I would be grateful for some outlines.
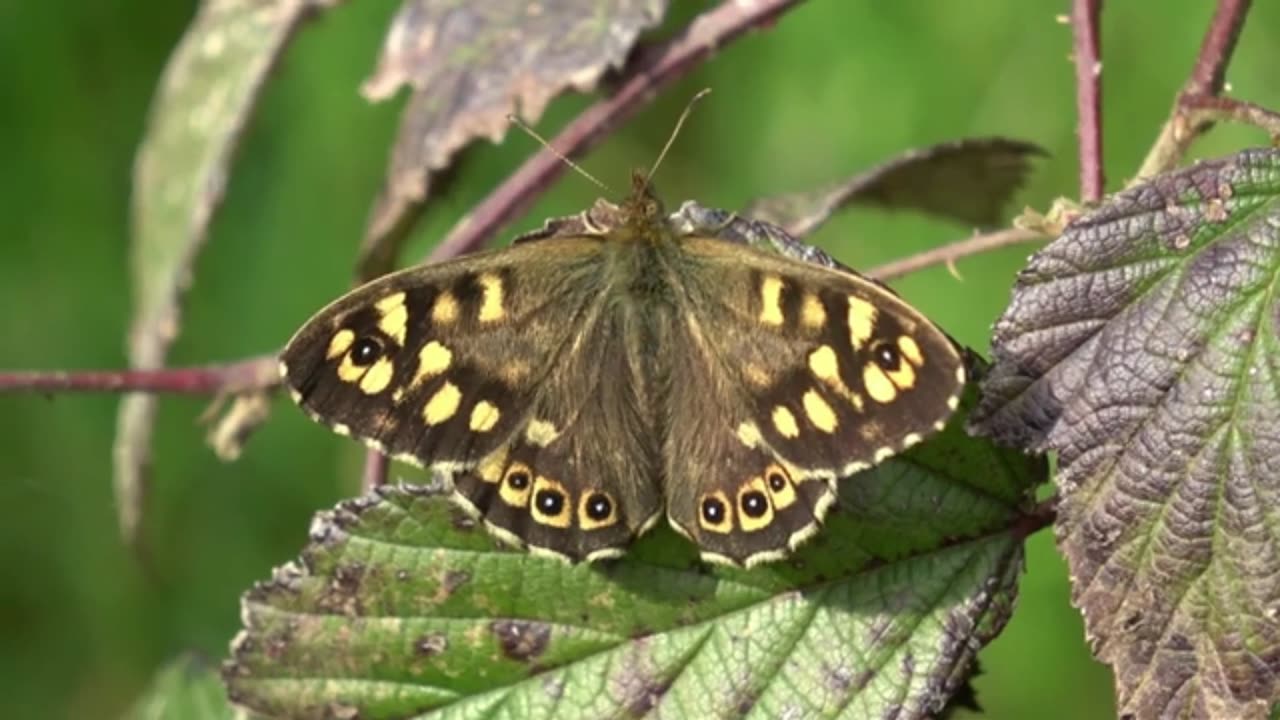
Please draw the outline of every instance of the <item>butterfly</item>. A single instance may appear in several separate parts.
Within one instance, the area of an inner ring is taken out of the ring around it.
[[[668,216],[645,174],[636,173],[629,196],[620,205],[601,200],[580,215],[550,220],[543,229],[517,239],[510,247],[411,268],[379,278],[339,298],[305,323],[281,353],[281,374],[293,397],[314,419],[400,460],[431,468],[451,486],[454,499],[500,539],[533,552],[575,561],[619,556],[633,540],[665,519],[710,561],[749,566],[784,557],[818,530],[837,493],[837,481],[881,462],[941,428],[955,409],[966,378],[960,349],[942,330],[884,286],[855,274],[770,225],[688,203]]]

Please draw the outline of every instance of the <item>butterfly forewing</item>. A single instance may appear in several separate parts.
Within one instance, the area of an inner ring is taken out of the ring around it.
[[[398,458],[442,470],[452,478],[459,501],[505,540],[573,558],[603,556],[625,545],[662,507],[654,482],[659,431],[642,411],[654,402],[639,397],[653,373],[631,366],[644,355],[626,351],[627,318],[607,311],[609,292],[599,238],[548,238],[502,251],[402,271],[361,287],[320,312],[300,330],[281,355],[283,377],[300,405],[318,420]]]

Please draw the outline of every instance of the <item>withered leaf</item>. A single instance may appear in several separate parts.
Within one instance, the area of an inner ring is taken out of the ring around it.
[[[372,100],[386,99],[404,84],[414,89],[403,115],[384,187],[371,212],[359,263],[362,278],[387,271],[427,197],[434,173],[446,168],[455,154],[476,138],[500,139],[508,125],[507,116],[517,109],[526,120],[536,121],[550,100],[567,89],[590,91],[606,71],[622,65],[640,33],[658,24],[666,11],[667,0],[544,0],[540,2],[466,2],[459,0],[406,0],[388,34],[379,67],[364,85],[364,94]]]
[[[994,362],[973,427],[1006,442],[1059,453],[1059,542],[1071,566],[1074,601],[1083,611],[1095,653],[1115,668],[1119,711],[1132,717],[1263,718],[1280,693],[1280,330],[1280,201],[1280,151],[1252,150],[1155,178],[1117,196],[1068,226],[1063,235],[1036,255],[1018,279],[1011,305],[995,329]]]
[[[997,137],[964,139],[909,151],[869,170],[821,189],[760,199],[752,202],[744,211],[745,215],[779,225],[794,237],[805,237],[840,210],[857,204],[892,209],[910,209],[975,226],[990,226],[1000,221],[1002,210],[1030,173],[1032,158],[1046,154],[1039,146],[1027,142]]]
[[[135,294],[134,317],[129,339],[129,360],[134,368],[154,368],[164,364],[169,346],[179,333],[182,296],[190,285],[194,264],[204,245],[212,217],[222,200],[231,161],[263,84],[301,21],[320,8],[335,4],[336,0],[294,0],[266,3],[249,0],[206,0],[170,59],[151,108],[147,130],[135,164],[133,187],[133,240],[131,259]],[[115,485],[122,533],[132,539],[139,521],[156,402],[152,396],[126,396],[120,407],[115,452]]]

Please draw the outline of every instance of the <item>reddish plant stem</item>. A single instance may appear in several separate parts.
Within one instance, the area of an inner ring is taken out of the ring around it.
[[[1018,228],[1009,228],[985,234],[970,237],[872,268],[864,272],[867,276],[883,281],[897,278],[928,267],[941,264],[949,264],[966,257],[1014,245],[1046,239],[1044,233]]]
[[[757,0],[750,2],[728,0],[697,18],[679,36],[642,54],[624,71],[624,78],[611,96],[596,103],[584,111],[549,143],[570,158],[581,155],[651,100],[659,90],[683,76],[712,53],[752,29],[768,26],[801,0]],[[460,220],[430,255],[430,260],[443,260],[475,250],[531,204],[568,166],[545,150],[533,156],[482,201],[472,213]]]
[[[364,493],[368,493],[380,486],[386,484],[389,470],[389,457],[369,447],[366,451],[361,480],[361,488]]]
[[[1103,166],[1101,111],[1101,81],[1100,16],[1102,0],[1073,0],[1072,19],[1076,89],[1078,149],[1080,170],[1080,200],[1085,203],[1094,203],[1102,198],[1105,181]]]
[[[1224,86],[1225,74],[1251,4],[1251,0],[1219,0],[1190,75],[1175,100],[1172,112],[1131,184],[1176,166],[1194,140],[1212,125],[1212,120],[1203,116],[1190,117],[1197,102],[1202,102],[1205,98],[1219,96]]]
[[[1234,50],[1252,0],[1219,0],[1195,63],[1182,92],[1188,95],[1218,95],[1224,87],[1226,69]]]
[[[207,394],[235,393],[269,389],[279,383],[276,356],[261,356],[219,365],[179,368],[90,371],[30,371],[0,372],[0,392],[141,392],[187,394]]]

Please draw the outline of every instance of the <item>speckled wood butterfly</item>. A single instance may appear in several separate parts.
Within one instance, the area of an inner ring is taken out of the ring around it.
[[[883,286],[841,268],[773,226],[689,203],[667,216],[644,175],[636,174],[632,194],[620,205],[601,201],[579,216],[557,219],[506,248],[405,270],[368,283],[333,302],[303,326],[282,353],[281,372],[296,401],[317,420],[399,459],[434,468],[452,484],[455,498],[500,538],[538,553],[589,560],[619,555],[632,540],[665,518],[710,560],[748,565],[784,556],[816,531],[835,497],[837,480],[880,462],[940,428],[955,408],[965,379],[961,354],[945,333]]]

